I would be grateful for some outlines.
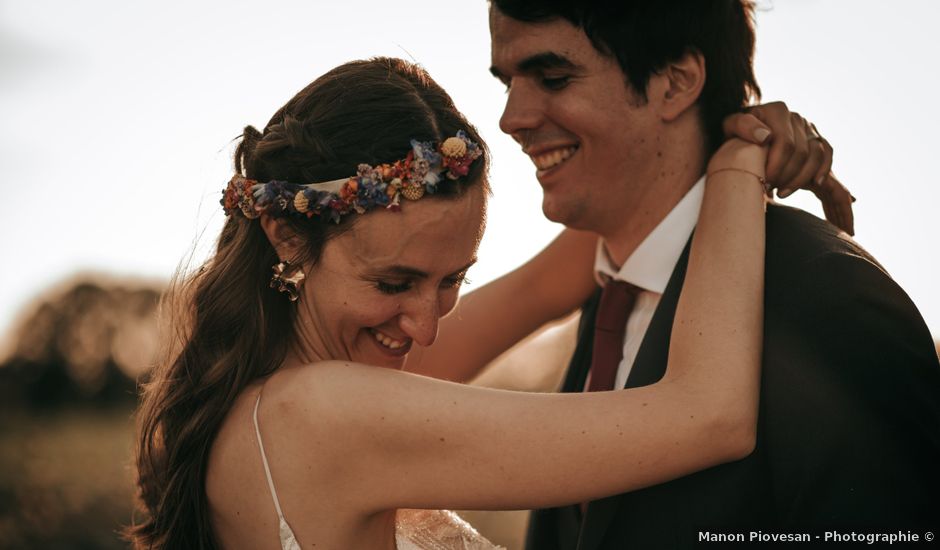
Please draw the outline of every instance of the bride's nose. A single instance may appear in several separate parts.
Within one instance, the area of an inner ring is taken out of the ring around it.
[[[441,314],[441,306],[439,293],[433,292],[418,294],[406,304],[400,316],[400,327],[405,334],[420,345],[426,347],[431,345],[436,340],[438,329],[438,324]]]

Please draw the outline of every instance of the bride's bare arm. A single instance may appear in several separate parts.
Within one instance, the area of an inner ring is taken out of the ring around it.
[[[463,383],[471,379],[496,357],[546,323],[571,313],[585,301],[596,287],[593,276],[593,263],[597,237],[591,233],[566,229],[539,254],[515,270],[462,297],[453,312],[441,320],[437,341],[429,348],[416,348],[408,356],[406,371]]]
[[[635,389],[587,394],[532,394],[477,388],[380,368],[334,362],[281,372],[270,381],[264,409],[276,409],[278,421],[267,423],[280,444],[294,480],[309,484],[315,494],[341,496],[343,504],[364,514],[397,507],[480,509],[536,508],[588,500],[651,485],[750,454],[755,441],[763,310],[764,196],[755,176],[738,170],[762,174],[764,150],[732,141],[713,159],[685,282],[674,321],[667,371],[661,383]]]

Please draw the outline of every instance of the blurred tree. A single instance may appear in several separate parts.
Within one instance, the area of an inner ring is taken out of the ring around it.
[[[131,401],[135,399],[135,379],[150,368],[157,347],[158,329],[156,313],[162,289],[156,285],[132,281],[110,281],[102,279],[83,278],[60,286],[43,295],[12,332],[12,353],[0,366],[0,402],[5,406],[47,407],[65,403]]]

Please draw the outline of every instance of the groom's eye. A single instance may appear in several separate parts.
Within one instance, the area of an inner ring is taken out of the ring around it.
[[[545,89],[556,91],[565,88],[570,82],[570,77],[566,76],[560,76],[554,77],[543,76],[541,80],[542,85]]]

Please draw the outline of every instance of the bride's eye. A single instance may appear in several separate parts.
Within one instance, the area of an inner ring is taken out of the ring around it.
[[[382,281],[377,281],[376,286],[381,292],[392,295],[404,292],[411,288],[411,282],[394,283],[390,283]]]
[[[469,284],[472,282],[464,275],[459,275],[459,276],[447,278],[443,280],[441,284],[442,288],[452,289],[457,288],[464,284]]]

